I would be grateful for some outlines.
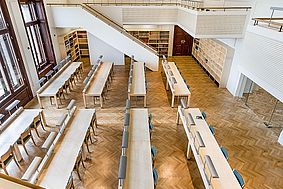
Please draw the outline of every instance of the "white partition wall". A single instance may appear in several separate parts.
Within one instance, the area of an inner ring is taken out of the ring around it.
[[[158,70],[159,61],[159,57],[154,53],[143,46],[134,41],[119,31],[113,28],[112,27],[91,14],[80,7],[48,7],[46,8],[50,8],[53,16],[55,26],[63,28],[73,27],[84,28],[95,36],[109,45],[119,50],[123,53],[129,56],[135,55],[135,60],[145,62],[148,68],[154,71]]]

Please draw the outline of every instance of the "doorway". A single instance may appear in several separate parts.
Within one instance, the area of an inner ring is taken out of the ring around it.
[[[181,28],[179,26],[175,25],[174,30],[174,35],[173,52],[173,56],[190,56],[192,55],[193,37],[191,36]]]

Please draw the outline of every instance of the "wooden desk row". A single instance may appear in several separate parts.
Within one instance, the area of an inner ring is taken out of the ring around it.
[[[126,176],[121,185],[118,186],[119,189],[123,188],[124,189],[154,189],[154,183],[152,173],[152,162],[151,151],[150,136],[148,122],[148,109],[139,108],[137,109],[130,109],[129,111],[130,115],[129,126],[125,126],[123,130],[127,130],[129,134],[128,141],[128,147],[126,150],[127,163],[126,166]]]
[[[2,130],[0,134],[0,146],[1,144],[0,153],[0,157],[4,154],[9,150],[12,145],[13,147],[13,151],[16,158],[19,162],[23,159],[17,144],[17,142],[23,132],[29,128],[33,123],[35,118],[38,116],[40,116],[43,126],[46,126],[45,118],[42,110],[40,109],[23,109],[23,107],[20,107],[17,111],[12,114],[2,125]]]
[[[46,97],[54,97],[55,103],[57,108],[59,108],[59,105],[57,99],[57,95],[60,89],[64,86],[65,82],[69,81],[70,78],[74,76],[74,74],[78,72],[78,70],[82,70],[82,66],[83,66],[82,62],[68,62],[48,81],[37,91],[37,96],[39,103],[40,107],[43,108],[43,105],[41,101],[41,98]]]
[[[88,129],[89,129],[93,116],[95,113],[95,109],[80,109],[74,113],[74,116],[70,118],[65,130],[61,135],[64,135],[56,144],[53,152],[49,158],[49,163],[45,165],[38,178],[37,184],[43,187],[50,189],[65,189],[72,172],[75,165],[76,159],[80,151],[82,146]]]
[[[108,85],[108,84],[111,80],[111,76],[113,75],[113,66],[114,64],[110,62],[100,62],[98,66],[86,85],[83,91],[83,95],[84,103],[85,108],[87,108],[87,97],[95,97],[93,98],[99,97],[100,99],[100,103],[101,109],[103,106],[103,94],[106,89],[107,91]]]
[[[179,124],[179,120],[181,120],[186,133],[188,139],[187,158],[190,160],[191,150],[193,154],[206,189],[212,189],[210,188],[219,189],[241,189],[240,185],[233,173],[232,169],[224,156],[215,138],[211,132],[208,125],[205,120],[202,116],[201,111],[197,108],[193,108],[183,109],[179,105],[177,115],[177,124]],[[210,162],[206,161],[210,158]]]
[[[177,67],[175,63],[173,62],[167,62],[167,60],[163,60],[162,63],[164,72],[166,76],[166,90],[168,90],[169,86],[172,94],[172,98],[171,107],[174,107],[174,101],[175,97],[186,97],[188,106],[189,106],[190,98],[191,93],[190,92],[186,84]]]
[[[129,81],[132,81],[130,82],[129,83],[128,98],[130,101],[131,97],[143,97],[144,99],[144,107],[146,107],[146,91],[145,72],[145,67],[143,62],[136,62],[132,63],[132,73],[129,77]],[[129,72],[131,73],[131,71]]]

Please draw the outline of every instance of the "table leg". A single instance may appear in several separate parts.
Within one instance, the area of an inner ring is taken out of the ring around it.
[[[100,96],[100,103],[102,109],[103,107],[103,98],[101,94]]]
[[[187,107],[189,107],[190,101],[190,95],[188,95],[187,98]]]
[[[56,106],[56,108],[60,109],[59,108],[59,104],[58,103],[56,94],[54,95],[54,99]]]
[[[24,159],[23,158],[21,154],[17,143],[16,142],[13,146],[13,148],[14,154],[18,162],[20,162]]]
[[[186,152],[187,159],[189,159],[191,158],[191,149],[189,141],[188,140],[187,153]]]
[[[39,94],[37,94],[37,96],[40,108],[44,108],[43,107]]]
[[[146,96],[144,96],[144,107],[146,107]]]
[[[178,106],[177,117],[176,122],[178,126],[179,124],[180,117],[179,114],[179,108]]]
[[[167,78],[166,80],[166,90],[168,90],[168,86],[169,88],[168,84],[169,85]]]
[[[171,106],[173,109],[174,105],[174,100],[175,96],[172,92],[172,101]]]
[[[83,99],[85,108],[87,108],[87,106],[86,97],[84,93],[83,95]]]

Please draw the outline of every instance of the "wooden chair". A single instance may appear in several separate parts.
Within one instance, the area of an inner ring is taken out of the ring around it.
[[[85,169],[86,168],[83,161],[82,150],[83,149],[81,149],[77,157],[74,169],[75,170],[77,171],[79,179],[82,180],[81,177],[80,173],[79,172],[79,167],[81,163]]]
[[[9,175],[7,169],[8,164],[12,161],[13,158],[15,162],[18,167],[20,167],[13,153],[13,147],[11,146],[6,153],[3,154],[0,158],[0,166],[4,171],[7,175]]]
[[[154,167],[157,155],[157,150],[155,146],[153,144],[151,147],[152,163],[153,168]]]
[[[36,147],[37,145],[35,142],[33,137],[31,133],[31,128],[29,128],[25,130],[21,135],[18,141],[17,142],[17,143],[22,145],[23,146],[26,153],[28,154],[27,150],[25,144],[26,146],[26,142],[27,144],[29,140],[32,139],[32,141]]]
[[[156,169],[154,167],[153,172],[154,186],[155,189],[157,187],[158,177],[158,173]]]
[[[70,84],[68,80],[66,81],[65,82],[62,88],[64,89],[62,90],[65,90],[66,95],[68,92],[68,88],[71,93],[71,91]]]
[[[94,135],[96,135],[95,129],[96,130],[94,127],[94,124],[97,129],[97,122],[96,113],[93,113],[90,126],[92,129]]]
[[[56,99],[57,97],[62,105],[61,97],[63,96],[64,99],[66,99],[64,93],[63,88],[64,87],[60,88],[56,95]],[[50,100],[51,106],[52,104],[52,99],[54,99],[53,95],[52,97],[51,95]]]
[[[40,125],[45,132],[46,130],[43,125],[40,114],[39,114],[34,118],[33,122],[30,126],[31,129],[34,129],[38,137],[41,138],[38,132],[37,128],[38,128]]]
[[[74,74],[75,73],[71,74],[69,81],[70,79],[70,83],[74,83],[74,85],[76,85],[75,76]]]
[[[68,182],[65,188],[66,189],[75,189],[73,181],[73,179],[72,174],[69,178]]]
[[[85,145],[86,144],[88,152],[90,153],[89,146],[88,142],[89,142],[90,139],[91,143],[93,143],[91,136],[90,128],[88,128],[84,141]]]

